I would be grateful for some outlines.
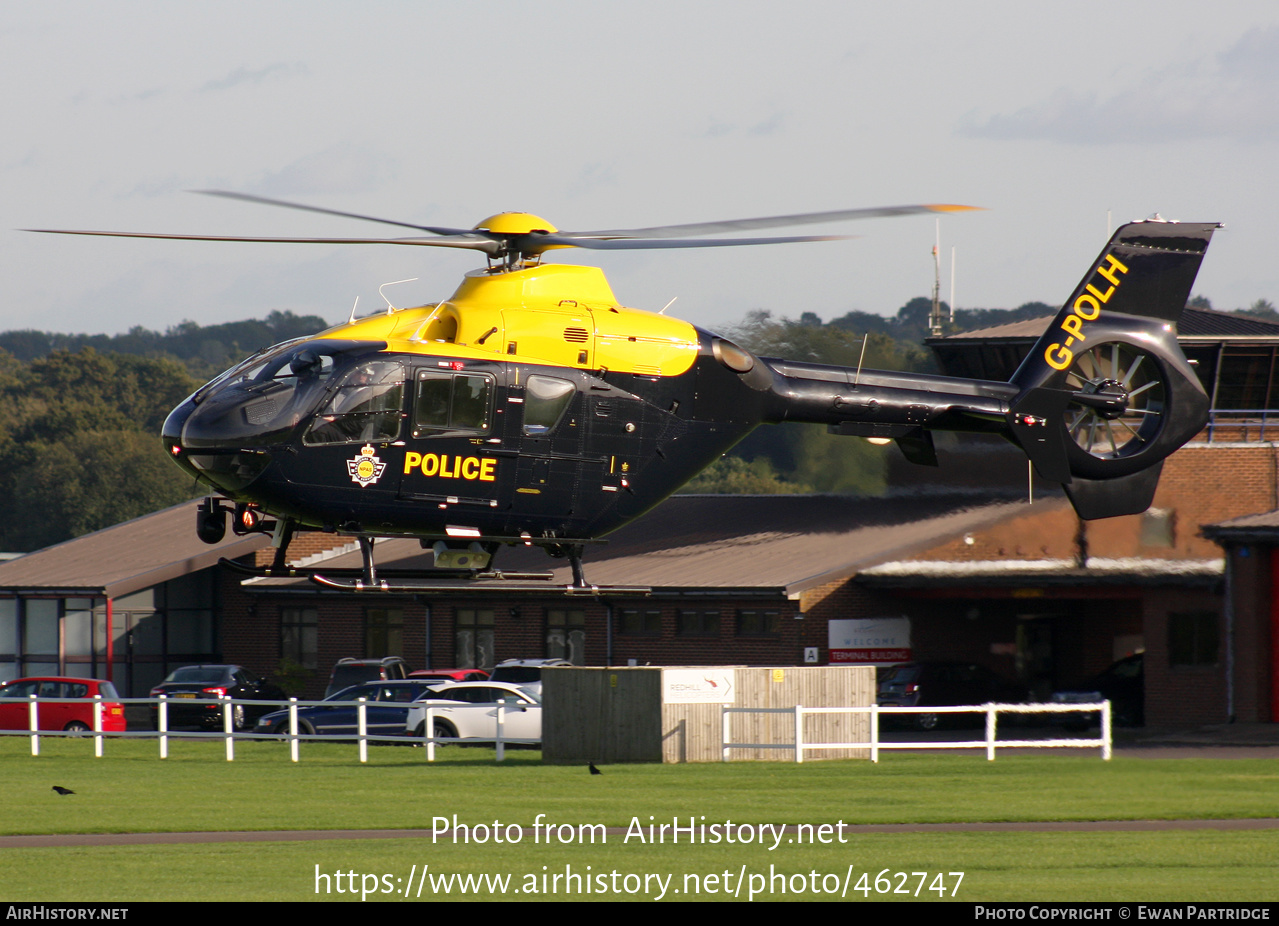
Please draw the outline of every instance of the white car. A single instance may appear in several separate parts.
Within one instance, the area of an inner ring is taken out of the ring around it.
[[[436,738],[488,741],[496,741],[498,706],[503,706],[503,740],[541,743],[541,701],[539,695],[513,684],[486,682],[465,682],[434,686],[429,695],[414,702],[408,713],[405,727],[407,735],[419,738],[425,737],[426,707],[434,708],[433,732]]]
[[[542,669],[549,667],[566,666],[571,667],[573,663],[561,658],[539,658],[537,659],[509,659],[497,664],[492,673],[490,681],[510,683],[535,693],[540,697],[542,690]]]

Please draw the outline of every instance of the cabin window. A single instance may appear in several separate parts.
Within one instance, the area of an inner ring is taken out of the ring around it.
[[[538,436],[546,434],[553,430],[562,418],[567,409],[576,390],[575,386],[572,382],[542,375],[530,375],[527,380],[524,407],[524,434],[531,436]]]
[[[305,437],[305,443],[315,445],[358,442],[362,443],[394,441],[399,435],[403,394],[404,372],[399,362],[369,361],[358,365],[350,371],[316,416]]]
[[[488,431],[493,390],[493,377],[481,374],[448,374],[422,371],[418,374],[414,413],[414,438],[429,430]]]

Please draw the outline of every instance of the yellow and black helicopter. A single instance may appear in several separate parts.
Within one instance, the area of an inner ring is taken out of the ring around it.
[[[566,232],[529,213],[502,213],[468,229],[417,225],[242,194],[204,191],[248,201],[405,227],[421,234],[399,238],[269,238],[72,231],[58,233],[194,240],[393,244],[481,250],[489,260],[443,302],[370,316],[260,351],[196,391],[169,415],[161,433],[166,451],[180,467],[219,493],[200,504],[196,530],[207,543],[223,539],[229,514],[235,533],[271,532],[276,549],[273,566],[250,571],[265,576],[308,575],[320,584],[352,590],[425,591],[441,578],[500,579],[521,590],[550,574],[500,573],[493,557],[504,544],[536,545],[572,563],[571,595],[607,591],[586,583],[583,548],[657,505],[760,424],[792,421],[826,424],[836,434],[894,440],[912,463],[937,466],[932,430],[994,433],[1021,447],[1044,479],[1061,483],[1080,516],[1088,519],[1143,512],[1152,501],[1163,459],[1196,434],[1207,420],[1208,398],[1176,342],[1176,326],[1217,223],[1133,222],[1120,227],[1008,383],[841,367],[760,357],[687,321],[622,306],[597,268],[542,263],[544,253],[559,248],[617,249],[733,246],[824,240],[829,236],[710,238],[702,236],[829,221],[962,210],[959,206],[902,206],[648,228]],[[315,576],[285,563],[289,540],[301,528],[357,537],[364,569]],[[435,568],[412,576],[378,576],[373,548],[375,538],[413,536],[435,554]]]

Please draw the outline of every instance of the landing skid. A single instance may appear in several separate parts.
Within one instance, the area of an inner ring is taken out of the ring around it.
[[[378,570],[377,576],[398,579],[417,578],[487,580],[549,581],[554,578],[552,572],[506,572],[498,570],[481,571],[457,569],[405,570]],[[303,578],[310,579],[320,574],[315,570],[287,566],[280,568],[274,566],[256,567],[223,558],[220,564],[237,573],[260,578]],[[365,578],[364,569],[325,569],[323,575],[334,579]],[[375,576],[373,585],[381,581]]]
[[[440,593],[445,594],[479,594],[490,596],[541,594],[559,594],[569,597],[589,597],[623,595],[648,596],[652,588],[636,586],[613,586],[536,584],[526,581],[531,574],[511,573],[482,573],[471,578],[496,580],[495,584],[461,583],[452,584],[443,582],[377,579],[374,584],[366,584],[362,578],[338,578],[327,575],[311,574],[308,579],[321,587],[350,592],[378,592],[400,594]]]
[[[500,540],[542,546],[551,556],[569,558],[573,581],[567,585],[542,584],[554,579],[552,572],[508,572],[492,569],[433,568],[429,570],[378,569],[374,556],[374,537],[357,536],[363,565],[360,569],[336,568],[319,571],[286,565],[286,550],[293,532],[290,524],[285,523],[278,533],[281,539],[270,566],[251,566],[223,558],[219,563],[232,571],[259,578],[305,578],[322,587],[343,591],[411,594],[426,593],[463,593],[502,594],[557,593],[572,597],[593,597],[603,595],[650,595],[652,588],[637,586],[597,586],[586,582],[582,560],[585,544],[605,541],[520,537]]]

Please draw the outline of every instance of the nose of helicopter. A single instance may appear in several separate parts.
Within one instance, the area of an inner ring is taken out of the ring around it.
[[[194,407],[189,399],[171,411],[166,418],[161,431],[161,441],[166,453],[179,467],[192,476],[199,478],[201,472],[194,467],[182,444],[182,434],[184,426]]]
[[[201,482],[233,496],[261,476],[271,462],[273,453],[298,439],[299,430],[306,426],[334,376],[353,365],[346,353],[380,349],[384,344],[360,344],[356,342],[304,340],[283,343],[259,352],[196,391],[168,415],[161,432],[166,454],[180,467]]]
[[[162,428],[161,437],[167,455],[184,471],[201,483],[233,495],[248,486],[260,476],[270,462],[270,453],[258,450],[242,449],[236,440],[220,440],[206,436],[198,441],[199,447],[188,446],[184,436],[188,431],[187,425],[199,409],[190,399],[170,412]]]

